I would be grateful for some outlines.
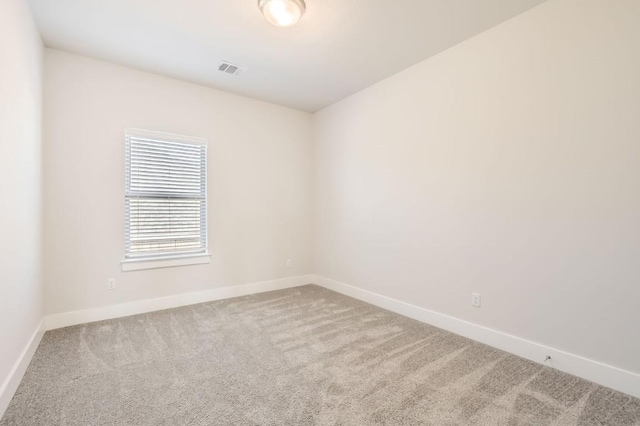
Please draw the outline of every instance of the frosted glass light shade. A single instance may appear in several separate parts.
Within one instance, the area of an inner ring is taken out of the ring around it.
[[[306,7],[304,0],[259,0],[259,7],[268,21],[274,25],[282,27],[287,27],[296,24],[304,14]]]

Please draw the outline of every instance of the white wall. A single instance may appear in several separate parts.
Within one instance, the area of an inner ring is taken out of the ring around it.
[[[633,0],[552,0],[539,7],[394,76],[316,114],[315,119],[315,269],[320,275],[631,371],[640,372],[640,55],[640,2]],[[480,309],[470,307],[470,292],[481,292],[483,305]]]
[[[6,384],[11,370],[34,333],[42,317],[42,288],[40,271],[41,241],[41,90],[42,44],[26,4],[23,0],[1,0],[0,5],[0,245],[0,325],[0,385]],[[0,407],[1,416],[4,407]]]
[[[58,313],[259,281],[302,275],[310,272],[310,186],[311,118],[309,114],[72,54],[45,49],[44,133],[46,313]],[[124,130],[127,126],[207,138],[209,142],[209,241],[212,258],[211,264],[129,272],[120,272],[124,253]],[[106,279],[117,279],[116,291],[106,291]],[[293,268],[286,269],[286,259],[293,259]]]

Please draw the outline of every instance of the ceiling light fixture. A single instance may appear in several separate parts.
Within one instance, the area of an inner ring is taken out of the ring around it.
[[[303,15],[305,13],[306,7],[304,0],[259,0],[258,3],[262,12],[268,21],[274,25],[282,27],[288,27],[297,23]]]

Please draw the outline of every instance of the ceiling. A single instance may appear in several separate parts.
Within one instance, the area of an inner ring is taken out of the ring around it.
[[[144,70],[201,84],[305,111],[314,112],[542,3],[546,0],[306,0],[307,12],[296,26],[288,28],[274,27],[265,20],[254,0],[29,0],[46,46],[93,57]],[[222,59],[249,69],[238,77],[217,70]]]

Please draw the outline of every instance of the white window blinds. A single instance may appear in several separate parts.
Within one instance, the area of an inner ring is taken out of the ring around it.
[[[206,185],[207,149],[206,140],[133,129],[127,129],[125,136],[125,258],[130,259],[206,253],[207,249],[207,195]]]

